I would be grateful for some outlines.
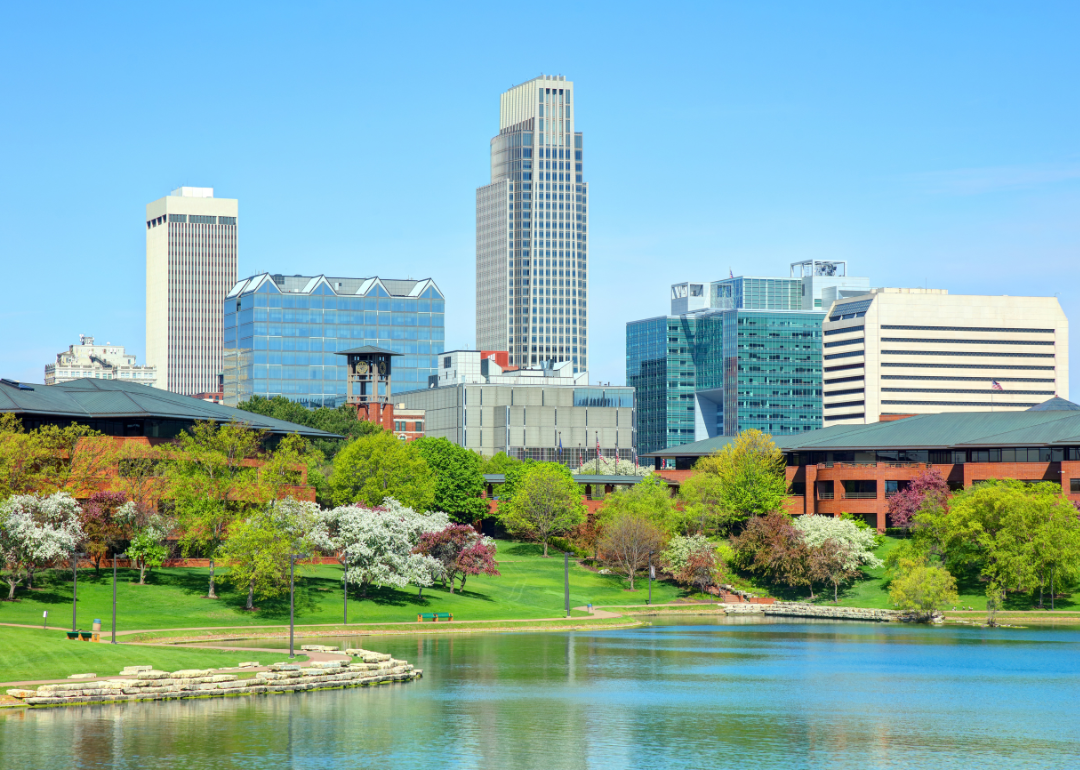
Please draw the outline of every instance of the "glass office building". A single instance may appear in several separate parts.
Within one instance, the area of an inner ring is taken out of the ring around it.
[[[237,282],[224,301],[224,374],[225,404],[231,406],[257,395],[269,398],[280,395],[310,407],[333,407],[346,402],[346,365],[337,351],[369,345],[391,350],[403,356],[394,360],[393,392],[402,392],[426,386],[429,376],[437,372],[437,355],[444,350],[445,297],[431,279],[403,280],[260,274]]]
[[[752,427],[774,435],[793,434],[822,427],[822,312],[800,311],[801,289],[798,283],[778,279],[774,285],[749,286],[742,278],[711,284],[731,287],[732,303],[778,305],[778,308],[715,308],[630,322],[626,334],[626,382],[637,389],[636,427],[639,453],[646,453],[718,435],[732,435]]]

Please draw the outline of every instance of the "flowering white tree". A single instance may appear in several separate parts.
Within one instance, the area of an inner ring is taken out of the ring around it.
[[[586,462],[578,469],[571,469],[574,474],[633,476],[645,476],[652,472],[653,468],[634,464],[631,460],[617,459],[606,457],[600,457]]]
[[[84,536],[79,519],[81,510],[77,502],[66,492],[59,492],[49,496],[15,495],[0,503],[0,567],[9,586],[8,600],[14,600],[16,588],[35,571],[72,554]]]
[[[795,518],[794,526],[802,535],[804,542],[813,549],[819,547],[831,540],[843,549],[845,570],[855,570],[863,566],[874,568],[882,567],[884,563],[873,554],[876,543],[876,533],[868,528],[861,528],[851,521],[824,515],[803,515]]]
[[[430,586],[444,572],[441,563],[430,556],[412,553],[422,534],[443,531],[450,523],[449,515],[441,512],[422,514],[387,497],[382,506],[369,509],[360,505],[341,506],[321,513],[312,534],[312,542],[322,550],[339,554],[339,561],[347,561],[347,580],[359,586],[363,597],[369,584],[402,588],[411,583],[421,587]]]

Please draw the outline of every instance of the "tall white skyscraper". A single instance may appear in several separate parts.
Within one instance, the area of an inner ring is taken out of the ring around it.
[[[587,371],[588,260],[587,255],[587,186],[582,175],[583,135],[574,131],[574,85],[561,76],[541,76],[512,88],[500,96],[500,133],[491,140],[491,183],[477,189],[476,342],[480,350],[508,350],[510,365],[528,366],[550,360],[572,360],[574,372]]]
[[[222,373],[223,323],[223,299],[237,280],[237,233],[238,201],[234,199],[215,199],[212,188],[181,187],[168,195],[147,205],[146,300],[146,326],[147,364],[157,366],[158,386],[173,392],[188,395],[218,390],[218,375]]]

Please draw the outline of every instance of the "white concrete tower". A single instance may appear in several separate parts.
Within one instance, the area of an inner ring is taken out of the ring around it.
[[[491,140],[491,183],[477,189],[476,208],[476,344],[480,350],[508,350],[510,365],[529,366],[551,360],[572,361],[574,373],[587,371],[588,252],[587,247],[587,185],[583,180],[583,134],[574,131],[574,84],[561,76],[541,76],[512,88],[500,96],[500,133]]]
[[[238,204],[237,199],[215,199],[212,188],[182,187],[146,206],[147,247],[146,258],[146,363],[157,367],[158,386],[185,395],[216,391],[222,367],[224,297],[237,280]]]

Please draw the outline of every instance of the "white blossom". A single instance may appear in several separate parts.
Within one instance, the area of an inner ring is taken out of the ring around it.
[[[574,474],[625,476],[644,476],[649,474],[654,470],[650,467],[638,465],[629,460],[601,457],[586,462],[578,469],[571,469]]]
[[[15,495],[0,504],[0,567],[4,568],[5,578],[9,586],[9,598],[13,598],[15,588],[31,571],[45,567],[61,559],[70,557],[84,537],[79,518],[81,509],[77,502],[65,492],[59,492],[47,497],[32,495]]]
[[[450,525],[449,515],[441,512],[421,514],[388,497],[380,508],[368,508],[358,505],[342,506],[321,512],[311,535],[312,542],[323,551],[341,553],[340,560],[348,559],[347,578],[349,582],[363,586],[370,584],[401,588],[411,583],[421,586],[428,586],[442,575],[442,564],[429,556],[411,553],[423,533],[440,531]]]
[[[825,515],[803,515],[795,517],[794,527],[801,532],[805,542],[812,547],[820,545],[830,539],[844,546],[848,557],[845,564],[846,569],[856,569],[862,566],[873,568],[880,568],[884,563],[873,554],[876,543],[876,533],[868,528],[860,528],[852,521]]]

